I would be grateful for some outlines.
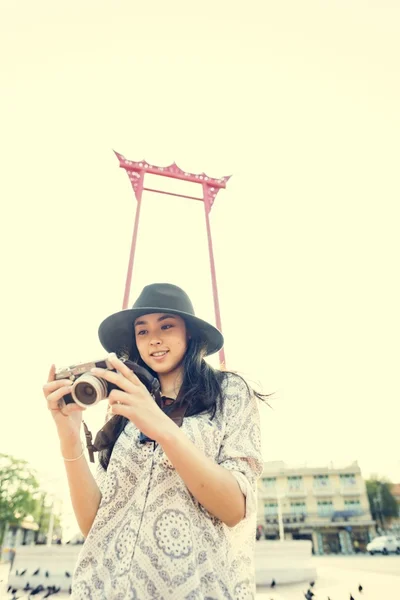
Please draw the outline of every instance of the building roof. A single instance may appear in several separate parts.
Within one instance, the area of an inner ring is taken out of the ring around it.
[[[336,465],[332,462],[327,465],[321,466],[305,463],[297,465],[289,465],[282,461],[270,461],[264,463],[264,469],[263,474],[264,476],[295,475],[307,474],[311,475],[316,474],[343,473],[362,473],[357,461],[342,466]]]

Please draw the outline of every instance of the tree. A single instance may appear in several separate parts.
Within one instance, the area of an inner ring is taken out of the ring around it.
[[[391,491],[391,482],[383,478],[379,478],[374,476],[365,482],[372,516],[375,521],[380,522],[382,529],[385,529],[385,519],[399,516],[398,515],[398,507],[397,502]]]
[[[34,472],[26,461],[12,457],[12,456],[0,453],[0,546],[1,546],[6,528],[8,523],[18,524],[27,516],[35,512],[37,504],[37,493],[39,485]]]

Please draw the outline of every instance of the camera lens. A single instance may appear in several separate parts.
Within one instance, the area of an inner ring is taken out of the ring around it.
[[[75,384],[72,391],[72,397],[77,404],[83,407],[93,406],[107,397],[108,390],[107,389],[107,385],[105,381],[92,375],[87,374],[80,377]]]

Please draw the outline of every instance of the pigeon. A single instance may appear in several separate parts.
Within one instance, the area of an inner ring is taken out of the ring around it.
[[[309,589],[304,595],[305,599],[308,600],[312,600],[312,599],[315,594]]]
[[[65,573],[65,576],[69,578],[70,576],[71,578],[71,575],[67,570]]]
[[[350,599],[348,600],[355,600],[351,593],[350,594]]]
[[[27,571],[27,569],[23,569],[25,570],[21,571],[20,576],[26,575],[25,574]]]
[[[31,591],[30,596],[36,595],[45,590],[45,589],[41,584],[39,585]]]
[[[23,589],[23,591],[28,591],[32,588],[31,587],[29,583],[28,581]]]
[[[361,584],[358,586],[358,590],[361,594],[363,590],[363,586]]]
[[[310,587],[314,587],[315,583],[315,581],[312,581],[309,583]]]
[[[45,571],[45,577],[48,578],[49,576],[49,571]]]
[[[50,586],[46,589],[48,590],[46,594],[42,597],[44,599],[49,597],[50,596],[59,592],[61,588],[54,586]]]
[[[35,576],[39,574],[40,570],[40,568],[39,568],[32,574]]]
[[[276,585],[276,583],[274,579],[273,579],[271,583],[271,588],[274,588]]]

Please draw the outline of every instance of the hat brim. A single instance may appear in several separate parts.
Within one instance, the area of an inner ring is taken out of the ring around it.
[[[159,307],[146,307],[134,309],[126,309],[113,314],[108,317],[100,324],[98,332],[100,342],[107,352],[118,352],[122,350],[129,351],[134,347],[135,340],[134,335],[134,322],[140,316],[153,313],[159,313],[176,314],[180,316],[197,331],[200,338],[206,342],[206,356],[212,355],[220,350],[224,344],[224,339],[222,334],[217,328],[205,321],[189,313],[177,310],[169,309],[164,310]]]

